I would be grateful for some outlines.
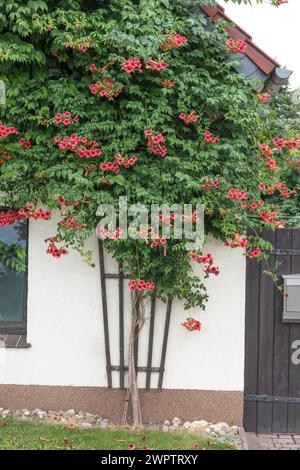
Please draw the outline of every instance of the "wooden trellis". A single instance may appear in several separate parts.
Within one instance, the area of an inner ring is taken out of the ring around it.
[[[101,280],[102,300],[105,347],[108,387],[112,389],[112,372],[115,371],[119,372],[119,388],[125,388],[125,372],[129,370],[125,362],[125,351],[124,346],[125,342],[124,325],[124,315],[125,311],[124,304],[124,280],[131,278],[130,274],[124,273],[121,264],[117,273],[106,273],[105,268],[104,249],[103,242],[99,240],[99,256]],[[137,328],[135,343],[135,363],[137,372],[146,373],[145,388],[150,390],[151,384],[151,377],[153,373],[158,373],[158,389],[162,389],[164,374],[170,323],[172,304],[172,299],[168,300],[166,307],[166,313],[161,355],[159,367],[153,367],[153,353],[154,335],[156,312],[156,298],[151,299],[150,314],[150,323],[148,340],[147,365],[140,365],[138,352],[139,348],[139,334]],[[108,315],[108,308],[106,286],[106,280],[113,279],[118,280],[119,288],[119,364],[114,366],[111,362],[111,354]],[[139,315],[139,301],[137,304],[137,311]]]

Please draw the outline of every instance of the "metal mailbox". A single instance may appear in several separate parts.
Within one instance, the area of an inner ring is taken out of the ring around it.
[[[284,297],[284,301],[283,322],[294,323],[300,323],[300,274],[292,274],[288,275],[283,275],[284,285],[284,291],[288,295]]]

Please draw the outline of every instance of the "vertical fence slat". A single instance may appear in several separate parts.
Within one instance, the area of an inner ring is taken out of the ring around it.
[[[151,301],[150,320],[149,338],[148,347],[147,369],[146,382],[146,389],[149,389],[151,385],[151,372],[152,362],[153,348],[154,330],[155,316],[156,300],[154,297]]]
[[[275,294],[274,321],[274,348],[273,352],[274,356],[273,375],[273,396],[288,396],[288,382],[289,360],[289,338],[290,324],[282,322],[283,308],[283,294],[276,289]],[[272,432],[287,432],[288,412],[288,407],[287,403],[279,403],[273,402],[273,419]],[[292,243],[291,230],[282,229],[277,231],[277,242],[276,244],[279,249],[291,249]],[[283,255],[276,258],[281,264],[278,270],[279,278],[279,282],[282,283],[281,274],[290,274],[291,270],[291,255]]]
[[[101,284],[102,299],[103,317],[104,328],[105,344],[106,365],[107,373],[108,387],[112,389],[112,383],[111,362],[110,347],[109,334],[108,317],[107,306],[106,283],[105,274],[104,251],[103,242],[99,240],[98,247],[99,245],[99,260],[100,264]]]
[[[246,324],[245,329],[245,395],[256,395],[258,392],[258,378],[257,374],[258,366],[258,334],[259,318],[260,264],[255,260],[247,259],[246,282],[246,316],[245,320]],[[244,404],[244,426],[247,432],[256,432],[257,428],[257,402],[246,400]]]
[[[120,378],[119,382],[120,384],[120,388],[124,388],[124,351],[124,276],[123,269],[122,265],[119,265],[119,349],[120,371]]]
[[[169,331],[171,313],[172,305],[172,301],[170,298],[167,303],[167,309],[165,323],[164,335],[163,340],[162,353],[160,366],[160,370],[158,384],[158,389],[161,389],[163,381],[165,365],[167,347]]]
[[[272,395],[273,389],[273,360],[274,332],[274,284],[271,278],[262,272],[269,269],[264,260],[261,264],[260,299],[259,326],[259,331],[258,335],[259,341],[258,372],[258,395]],[[257,402],[257,431],[267,433],[272,431],[273,408],[271,403],[267,403]],[[264,237],[274,245],[275,243],[275,232],[267,232]],[[269,260],[269,268],[273,269],[275,263],[273,258]]]

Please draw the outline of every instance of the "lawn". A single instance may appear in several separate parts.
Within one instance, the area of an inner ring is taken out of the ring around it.
[[[20,421],[14,421],[10,419],[0,419],[0,450],[7,450],[90,450],[126,450],[131,447],[144,450],[177,450],[175,449],[186,450],[196,449],[203,450],[232,450],[235,448],[228,443],[222,443],[211,440],[200,438],[196,435],[181,432],[175,433],[165,433],[160,431],[144,429],[137,431],[114,428],[108,429],[72,429],[61,426]]]

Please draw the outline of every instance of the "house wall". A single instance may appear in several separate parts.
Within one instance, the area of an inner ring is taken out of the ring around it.
[[[107,393],[106,371],[98,249],[96,236],[88,241],[88,247],[95,252],[96,269],[92,269],[83,262],[78,254],[74,253],[57,260],[46,254],[44,239],[55,234],[55,220],[47,222],[41,221],[30,222],[29,235],[28,320],[28,342],[32,344],[30,349],[7,349],[1,353],[0,372],[0,404],[24,405],[36,395],[36,402],[47,406],[47,392],[49,397],[49,405],[55,406],[55,396],[59,405],[63,406],[59,396],[69,396],[70,402],[78,395],[78,407],[83,409],[85,404],[83,398],[92,393],[94,399],[85,405],[97,409],[93,400],[99,398],[99,389]],[[173,305],[163,387],[164,391],[160,393],[161,405],[167,416],[171,397],[173,404],[177,400],[181,408],[190,407],[185,416],[191,416],[192,408],[188,392],[194,396],[194,407],[198,391],[199,404],[202,413],[210,416],[215,413],[216,393],[221,401],[217,417],[223,418],[222,407],[229,407],[228,420],[241,420],[242,396],[244,381],[244,323],[245,301],[245,260],[240,250],[230,250],[214,240],[206,249],[214,254],[215,263],[219,265],[221,272],[220,276],[210,278],[207,282],[208,293],[211,295],[206,311],[194,310],[185,312],[181,303],[177,301]],[[116,280],[107,280],[107,288],[112,364],[118,365],[118,285]],[[164,325],[165,305],[159,303],[155,327],[155,337],[153,366],[159,366]],[[139,352],[139,365],[146,365],[149,318],[147,306],[145,326],[141,333]],[[194,316],[202,322],[202,332],[189,333],[179,325],[188,316]],[[157,404],[157,391],[147,392],[150,400],[148,413],[150,421],[153,415],[152,398]],[[106,254],[106,272],[117,272],[116,263]],[[115,390],[109,394],[110,400],[122,400],[122,392]],[[113,372],[113,387],[118,388],[118,372]],[[140,387],[145,386],[145,374],[139,373]],[[129,332],[128,308],[124,331]],[[203,409],[203,400],[210,404],[207,413]],[[157,384],[157,377],[153,377],[151,386],[155,388]],[[129,293],[127,288],[125,296],[129,300]]]

